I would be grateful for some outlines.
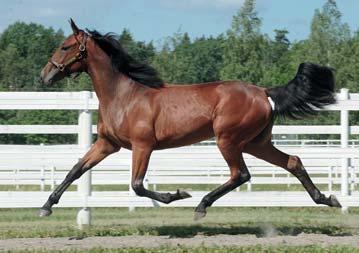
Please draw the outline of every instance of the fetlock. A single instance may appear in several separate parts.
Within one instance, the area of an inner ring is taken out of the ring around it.
[[[59,200],[59,198],[58,194],[56,194],[55,192],[53,193],[49,196],[48,202],[52,203],[51,204],[51,205],[55,204],[58,204]]]
[[[161,194],[161,202],[166,203],[164,204],[168,204],[173,201],[173,197],[176,195],[169,193],[165,193]]]
[[[328,204],[329,199],[323,194],[321,192],[317,191],[316,190],[313,197],[313,201],[314,199],[315,203],[320,204]]]
[[[195,212],[204,213],[206,213],[206,209],[207,207],[203,202],[199,202],[201,203],[195,208]]]
[[[211,206],[212,203],[211,203],[205,196],[196,208],[195,211],[198,212],[204,212],[204,213],[206,212],[206,208]]]

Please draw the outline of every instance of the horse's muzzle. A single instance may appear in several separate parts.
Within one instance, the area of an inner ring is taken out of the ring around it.
[[[47,66],[45,66],[45,67],[41,72],[40,77],[43,83],[43,84],[47,85],[51,85],[55,82],[61,79],[60,74],[61,76],[59,69],[55,68],[47,68]],[[49,71],[45,71],[48,69],[50,69]]]

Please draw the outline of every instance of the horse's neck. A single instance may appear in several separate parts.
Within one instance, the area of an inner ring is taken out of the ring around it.
[[[91,78],[96,94],[99,100],[100,104],[106,106],[113,101],[115,96],[116,96],[119,89],[119,85],[121,81],[121,73],[112,67],[111,59],[104,53],[100,50],[97,50],[89,54],[87,72]]]
[[[96,94],[99,100],[100,106],[107,108],[114,104],[117,106],[125,105],[129,102],[127,100],[134,96],[140,88],[137,84],[136,86],[133,81],[128,77],[112,67],[110,59],[106,55],[105,57],[101,57],[98,59],[90,59],[92,60],[88,67],[88,73],[91,77]]]
[[[115,79],[115,75],[111,69],[111,67],[107,67],[107,68],[103,65],[95,63],[91,63],[88,67],[88,71],[87,71],[91,79],[97,96],[100,102],[104,102],[114,94],[116,88],[114,84]]]

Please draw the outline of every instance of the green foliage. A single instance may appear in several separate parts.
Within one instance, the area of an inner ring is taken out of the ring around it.
[[[39,76],[41,70],[47,62],[49,57],[58,46],[64,38],[63,32],[60,30],[55,32],[52,28],[46,28],[41,25],[32,23],[28,24],[21,22],[17,22],[8,27],[0,36],[0,91],[48,91],[57,90],[72,91],[87,90],[91,89],[91,84],[88,77],[82,74],[77,80],[67,79],[53,87],[47,87],[42,85],[39,81]],[[78,112],[60,111],[48,111],[0,111],[0,124],[55,124],[77,124]],[[0,143],[13,144],[36,144],[43,143],[47,144],[60,143],[72,143],[76,142],[76,136],[70,135],[0,135]]]
[[[139,61],[150,63],[155,55],[155,49],[152,42],[148,43],[147,43],[140,41],[135,41],[132,35],[129,30],[125,29],[124,29],[120,35],[119,40],[122,46],[126,49],[129,54]]]
[[[261,83],[267,87],[280,86],[286,83],[295,75],[295,71],[292,71],[289,64],[289,49],[291,44],[289,40],[286,35],[289,33],[287,30],[275,30],[275,40],[269,42],[269,47],[265,54],[264,63],[265,68],[261,82]]]
[[[240,9],[237,14],[233,17],[232,22],[232,28],[230,32],[240,37],[242,36],[242,37],[250,39],[259,35],[260,33],[260,27],[262,22],[257,13],[255,9],[255,0],[245,0],[242,7]]]
[[[232,27],[227,33],[227,38],[224,42],[223,61],[223,67],[220,72],[221,79],[238,79],[244,81],[260,84],[263,76],[265,66],[264,65],[265,54],[269,49],[269,40],[267,37],[260,33],[260,28],[261,22],[255,10],[255,0],[246,0],[243,5],[243,6],[233,18]]]
[[[219,71],[222,65],[222,47],[223,37],[213,38],[206,38],[202,37],[191,42],[187,33],[181,34],[177,33],[174,37],[167,41],[160,52],[154,57],[153,64],[162,76],[165,81],[176,83],[197,83],[215,81],[219,79]]]
[[[41,25],[35,24],[34,23],[26,24],[22,22],[17,22],[8,27],[1,35],[0,40],[0,86],[2,90],[37,90],[39,87],[39,75],[42,68],[48,60],[49,57],[54,50],[64,38],[62,30],[55,31],[51,28],[46,28]]]
[[[312,20],[311,29],[311,33],[309,38],[310,46],[307,52],[311,59],[316,62],[321,64],[325,64],[332,65],[335,61],[335,55],[336,51],[341,42],[346,41],[350,38],[350,30],[348,24],[342,23],[341,18],[341,14],[334,0],[327,0],[323,7],[321,11],[316,10],[314,16]]]
[[[29,110],[31,111],[23,110],[17,111],[0,111],[0,124],[7,124],[12,125],[19,124],[36,125],[40,124],[49,125],[54,124],[54,122],[61,122],[55,124],[62,124],[66,125],[77,124],[78,111],[64,111],[60,110],[52,111],[47,110],[41,111]],[[59,144],[76,143],[77,139],[76,135],[52,135],[26,134],[22,135],[16,134],[18,135],[0,135],[0,143],[3,144]]]
[[[265,67],[264,64],[264,60],[265,54],[268,49],[268,42],[265,37],[261,35],[254,37],[250,40],[240,37],[236,37],[233,33],[229,33],[227,39],[224,43],[223,66],[220,72],[221,79],[226,80],[235,79],[247,82],[255,83],[260,84],[262,79]]]

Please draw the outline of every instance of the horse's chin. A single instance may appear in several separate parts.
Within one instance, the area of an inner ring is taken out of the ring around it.
[[[46,86],[50,86],[52,85],[56,82],[64,78],[65,76],[56,68],[52,68],[50,72],[45,75],[44,73],[41,73],[41,77],[43,84],[48,85]]]

